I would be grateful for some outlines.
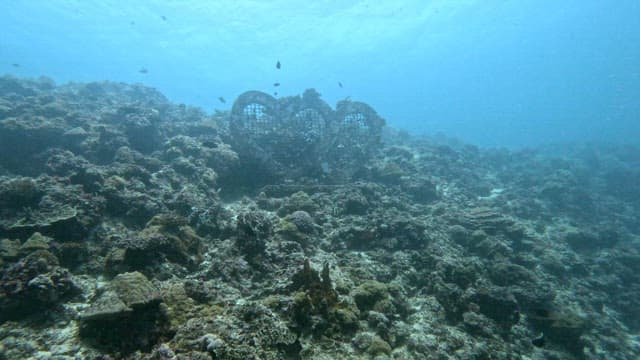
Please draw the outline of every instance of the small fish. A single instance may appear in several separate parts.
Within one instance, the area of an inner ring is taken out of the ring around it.
[[[341,88],[343,88],[343,84],[340,82],[338,82],[338,86]]]
[[[274,92],[273,94],[276,98],[278,96],[278,92]]]
[[[162,15],[161,17],[163,21],[166,21],[167,20],[166,16]]]
[[[20,64],[18,63],[13,63],[12,66],[16,68],[19,68],[20,66]]]
[[[148,73],[148,69],[145,68],[141,68],[138,72],[142,74],[146,74]]]
[[[276,68],[279,69],[281,69],[281,64],[279,60],[278,60],[276,64]]]
[[[275,87],[277,87],[281,85],[279,84],[281,83],[277,82],[272,85]]]
[[[226,101],[224,97],[220,96],[219,98],[218,96],[218,100],[222,103],[226,103]]]
[[[132,26],[135,25],[135,21],[130,21],[130,25]]]

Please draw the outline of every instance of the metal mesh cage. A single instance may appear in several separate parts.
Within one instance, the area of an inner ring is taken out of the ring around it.
[[[295,177],[301,174],[312,174],[328,167],[346,173],[353,173],[353,168],[360,166],[378,146],[381,132],[384,122],[371,107],[364,103],[349,101],[340,101],[335,111],[323,101],[315,90],[309,89],[301,96],[288,97],[276,99],[266,93],[251,91],[241,94],[234,103],[230,118],[230,127],[237,151],[243,156],[269,162],[270,167],[286,173],[288,177]]]

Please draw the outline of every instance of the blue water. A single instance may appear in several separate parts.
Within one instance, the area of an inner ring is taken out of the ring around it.
[[[31,77],[45,75],[59,82],[105,80],[140,82],[157,88],[174,101],[200,106],[209,111],[229,108],[235,96],[250,88],[292,96],[312,86],[331,104],[347,96],[370,103],[392,126],[418,133],[440,133],[482,146],[522,147],[553,142],[596,141],[640,143],[640,0],[604,0],[432,1],[229,1],[18,1],[0,0],[0,73]],[[283,67],[279,70],[274,66],[279,59]],[[228,100],[223,104],[217,99],[220,95]]]

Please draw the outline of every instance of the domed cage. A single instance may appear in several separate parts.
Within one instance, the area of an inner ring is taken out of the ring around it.
[[[350,181],[361,169],[363,165],[379,147],[382,129],[385,120],[378,116],[374,109],[365,103],[348,100],[343,100],[338,103],[336,108],[333,127],[333,134],[326,148],[325,158],[329,160],[327,164],[332,168],[336,170],[333,175],[335,181],[340,182]]]
[[[232,108],[231,130],[236,137],[241,137],[258,138],[262,136],[269,135],[276,131],[278,127],[277,106],[277,100],[267,94],[257,91],[249,91],[240,95],[236,100]]]
[[[289,179],[294,180],[301,177],[312,177],[317,181],[342,179],[355,173],[355,168],[360,168],[377,147],[384,122],[371,107],[364,103],[349,101],[340,101],[335,112],[330,106],[320,99],[320,95],[314,89],[307,89],[302,96],[295,96],[276,99],[268,94],[256,91],[242,93],[234,103],[230,117],[230,129],[233,136],[233,144],[239,154],[254,165],[259,162],[271,172],[269,178]]]
[[[370,106],[365,103],[347,100],[342,100],[337,105],[335,120],[336,138],[336,143],[344,142],[343,146],[348,142],[357,141],[359,148],[365,147],[367,148],[379,145],[381,130],[384,125],[384,120],[378,116],[376,112]]]

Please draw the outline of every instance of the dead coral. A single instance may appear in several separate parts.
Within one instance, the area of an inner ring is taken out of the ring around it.
[[[107,270],[113,273],[125,270],[148,270],[152,273],[153,267],[166,261],[184,266],[188,268],[193,268],[202,261],[203,241],[188,224],[186,219],[173,214],[161,214],[152,218],[144,229],[138,233],[134,233],[130,237],[117,239],[107,259]]]
[[[36,206],[38,201],[43,194],[43,192],[34,179],[24,177],[11,179],[3,177],[0,180],[0,207],[5,208],[17,209]]]
[[[3,269],[0,279],[0,323],[10,319],[17,319],[49,309],[64,300],[75,294],[78,290],[72,276],[68,270],[59,266],[58,259],[50,252],[40,247],[30,249],[26,248],[22,250],[29,253],[16,262]]]
[[[304,263],[303,269],[294,275],[289,290],[294,291],[292,308],[290,314],[295,325],[294,329],[303,334],[322,335],[332,337],[351,336],[358,327],[358,310],[350,304],[339,301],[338,295],[333,288],[330,276],[329,265],[325,264],[320,274],[312,268],[307,258]]]
[[[236,245],[248,261],[254,263],[258,258],[264,254],[266,247],[266,242],[273,233],[273,225],[271,220],[264,211],[249,211],[241,213],[237,216],[236,229],[237,227]]]
[[[166,311],[161,305],[162,299],[159,292],[144,275],[138,272],[119,274],[107,285],[102,293],[93,301],[91,305],[81,316],[80,336],[90,344],[106,352],[114,354],[125,355],[137,350],[148,351],[163,337],[170,337],[172,333]]]

